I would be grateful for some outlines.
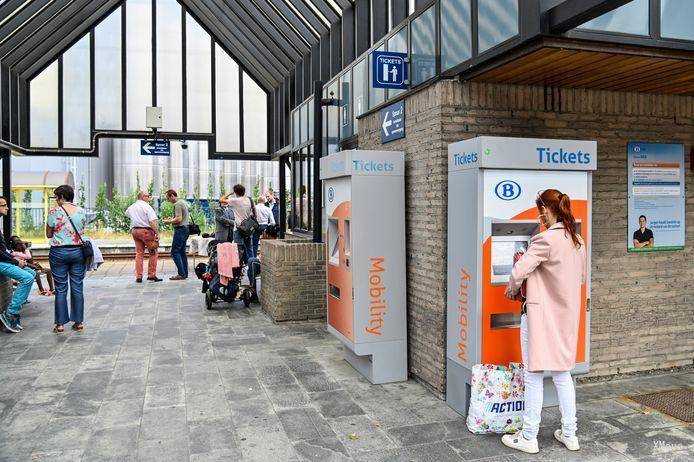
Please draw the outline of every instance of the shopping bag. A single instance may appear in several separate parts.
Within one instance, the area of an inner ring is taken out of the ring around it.
[[[511,363],[508,367],[489,364],[479,364],[472,366],[471,395],[466,425],[471,432],[477,434],[502,433],[514,433],[522,428],[522,416],[524,408],[524,397],[523,366],[518,363]]]

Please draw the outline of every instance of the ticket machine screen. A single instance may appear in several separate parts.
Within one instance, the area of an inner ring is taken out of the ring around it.
[[[492,269],[491,275],[493,284],[507,284],[514,264],[514,255],[518,252],[523,252],[527,251],[530,236],[494,236],[492,239],[491,265]]]

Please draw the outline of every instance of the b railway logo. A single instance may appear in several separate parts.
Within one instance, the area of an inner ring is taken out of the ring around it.
[[[331,186],[328,190],[328,200],[329,202],[333,202],[334,198],[335,191],[334,190]]]
[[[509,180],[505,180],[498,183],[497,184],[494,191],[497,197],[502,200],[508,201],[513,200],[519,197],[521,193],[521,187],[517,182]]]

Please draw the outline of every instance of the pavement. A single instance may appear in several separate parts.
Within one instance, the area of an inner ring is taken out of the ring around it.
[[[694,427],[638,405],[624,397],[631,394],[694,386],[694,371],[648,376],[578,385],[579,452],[569,452],[552,439],[560,419],[557,407],[543,410],[539,455],[528,456],[502,446],[498,436],[476,436],[469,433],[463,419],[416,381],[372,386],[342,359],[341,346],[320,322],[274,324],[257,306],[217,304],[211,312],[205,309],[198,281],[135,284],[131,262],[108,263],[86,279],[86,330],[53,335],[53,300],[33,294],[23,313],[24,331],[18,334],[0,334],[0,382],[4,388],[0,400],[0,461],[140,460],[145,461],[405,461],[625,461],[694,461]],[[171,261],[161,261],[160,277],[174,274]]]

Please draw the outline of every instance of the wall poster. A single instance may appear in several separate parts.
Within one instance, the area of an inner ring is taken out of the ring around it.
[[[673,144],[630,142],[627,146],[628,170],[628,205],[627,248],[629,252],[668,250],[678,250],[685,248],[685,175],[684,144]]]

